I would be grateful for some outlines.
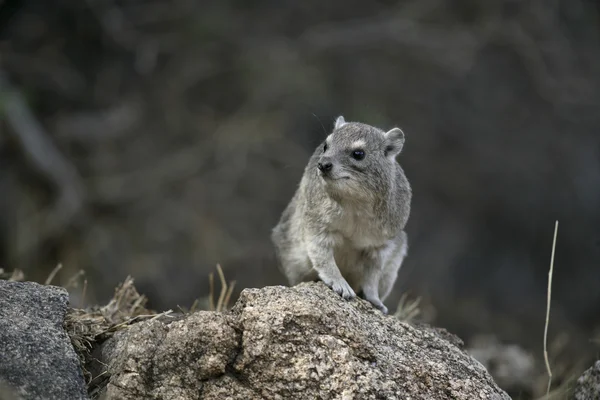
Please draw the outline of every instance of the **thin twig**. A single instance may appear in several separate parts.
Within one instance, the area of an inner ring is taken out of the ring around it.
[[[45,282],[45,285],[50,285],[55,276],[62,268],[62,263],[59,263],[52,271],[47,278]]]
[[[548,383],[546,396],[550,395],[549,394],[552,381],[552,373],[549,361],[547,347],[547,338],[549,322],[550,310],[551,296],[551,292],[553,272],[555,251],[557,237],[558,225],[558,219],[555,223],[555,228],[552,249],[550,266],[549,273],[547,295],[547,305],[545,325],[544,334],[544,355],[545,363],[549,379],[548,378]]]

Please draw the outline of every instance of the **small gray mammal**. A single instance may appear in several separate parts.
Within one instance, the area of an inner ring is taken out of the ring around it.
[[[304,281],[321,280],[344,298],[351,299],[358,294],[387,315],[387,309],[383,302],[390,293],[408,249],[407,235],[404,229],[410,213],[412,190],[403,170],[395,158],[401,152],[405,140],[403,131],[396,127],[386,132],[373,126],[357,122],[348,122],[341,116],[336,119],[334,130],[316,149],[310,159],[295,193],[271,234],[278,266],[292,286]]]

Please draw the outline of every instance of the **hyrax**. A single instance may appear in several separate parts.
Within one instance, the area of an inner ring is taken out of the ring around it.
[[[297,190],[271,234],[279,267],[292,286],[303,281],[320,280],[346,299],[354,298],[358,294],[386,314],[388,308],[381,302],[389,295],[408,248],[407,236],[404,230],[409,216],[412,193],[410,185],[396,157],[402,150],[405,138],[401,129],[394,128],[386,132],[375,127],[356,122],[346,122],[341,115],[336,121],[333,131],[317,148],[309,160]]]

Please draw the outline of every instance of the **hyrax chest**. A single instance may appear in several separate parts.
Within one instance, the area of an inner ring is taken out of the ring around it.
[[[330,222],[331,224],[330,228],[333,233],[337,234],[338,238],[336,247],[356,250],[382,246],[390,239],[390,233],[377,217],[372,209],[371,210],[365,207],[339,207]]]

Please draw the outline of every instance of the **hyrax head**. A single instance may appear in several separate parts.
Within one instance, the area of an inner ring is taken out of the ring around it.
[[[395,174],[396,156],[401,152],[404,142],[404,135],[401,129],[394,128],[386,132],[372,126],[355,122],[345,122],[343,115],[337,118],[333,132],[329,135],[323,144],[322,151],[317,164],[317,173],[327,186],[340,190],[365,189],[369,187],[375,187],[379,184],[386,184]]]

